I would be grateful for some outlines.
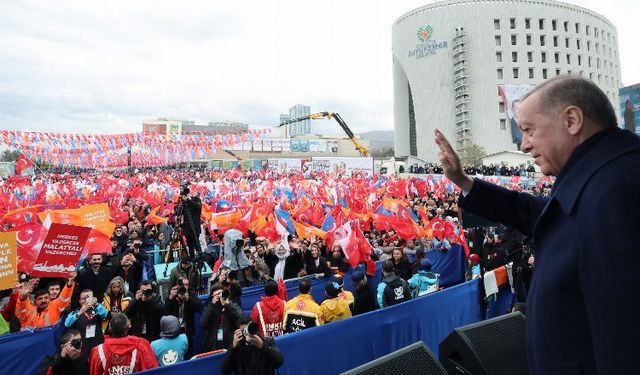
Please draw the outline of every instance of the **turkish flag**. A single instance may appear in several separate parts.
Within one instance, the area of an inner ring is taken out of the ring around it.
[[[468,258],[470,253],[470,249],[467,242],[465,234],[465,232],[461,227],[456,238],[456,242],[460,244],[463,248],[465,252],[465,256]]]
[[[390,221],[393,230],[401,237],[405,240],[413,239],[417,237],[413,222],[409,219],[401,217],[393,217]]]
[[[15,229],[17,246],[17,268],[19,272],[30,273],[38,256],[40,248],[45,238],[47,231],[42,225],[36,222],[30,222],[18,227]]]
[[[21,175],[22,171],[31,167],[35,165],[34,164],[24,153],[20,153],[16,162],[15,167],[15,171],[17,175]]]
[[[434,217],[429,223],[426,227],[427,230],[430,229],[433,231],[433,236],[441,240],[445,237],[445,233],[446,229],[444,220],[438,217]]]
[[[128,211],[126,212],[118,210],[111,210],[110,213],[110,220],[118,224],[127,224],[130,220]]]
[[[364,260],[361,254],[357,236],[353,228],[354,221],[349,221],[337,229],[332,234],[332,239],[333,239],[331,247],[339,244],[347,260],[352,267],[355,267]]]
[[[268,220],[266,220],[264,224],[256,233],[259,236],[265,237],[268,241],[274,242],[282,238],[278,232],[277,232],[275,220],[276,220],[273,215],[274,214],[270,214]]]
[[[362,259],[366,264],[366,273],[369,275],[375,275],[376,269],[375,263],[371,258],[371,254],[373,251],[373,247],[369,241],[364,235],[359,226],[357,224],[353,226],[355,235],[358,241],[358,247],[360,255]]]
[[[104,234],[98,230],[92,229],[86,242],[83,248],[83,253],[91,254],[108,253],[112,253],[112,245],[109,237]]]

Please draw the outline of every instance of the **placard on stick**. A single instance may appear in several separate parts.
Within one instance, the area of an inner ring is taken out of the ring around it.
[[[16,256],[17,252],[16,245],[16,232],[2,232],[0,235],[0,290],[9,289],[13,287],[16,280]]]
[[[77,263],[82,253],[84,245],[88,238],[91,228],[62,224],[52,224],[43,244],[31,274],[33,276],[58,277],[67,277],[69,273],[75,271]]]

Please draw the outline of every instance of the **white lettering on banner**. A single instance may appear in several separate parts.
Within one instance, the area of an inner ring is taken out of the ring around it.
[[[109,375],[125,375],[132,374],[134,369],[130,366],[113,366],[108,370]]]
[[[282,327],[281,323],[267,323],[265,326],[265,335],[270,337],[274,337],[279,336],[282,334]]]
[[[295,325],[299,327],[306,328],[306,324],[304,320],[305,319],[299,318],[295,318],[292,320],[292,324]]]

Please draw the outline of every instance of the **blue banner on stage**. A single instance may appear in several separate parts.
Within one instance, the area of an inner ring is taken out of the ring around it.
[[[436,353],[439,342],[455,327],[474,322],[480,319],[477,281],[473,281],[387,309],[278,338],[278,343],[285,354],[285,366],[280,370],[279,374],[320,374],[333,373],[333,370],[306,368],[307,364],[303,355],[308,347],[312,346],[324,355],[333,355],[340,350],[334,369],[339,372],[366,362],[419,340],[424,340]],[[55,327],[0,336],[0,366],[2,373],[15,374],[32,374],[45,356],[54,353],[63,329],[61,323]],[[433,271],[440,274],[442,286],[464,281],[464,252],[460,246],[455,245],[447,252],[431,251],[426,254],[433,264]],[[218,373],[222,356],[213,356],[188,362],[170,369],[182,371],[195,371],[199,373]],[[248,315],[255,304],[264,294],[262,285],[243,289],[242,306],[244,314]],[[325,298],[324,288],[330,277],[312,279],[312,294],[318,303]],[[298,281],[294,280],[286,283],[289,299],[298,295]],[[375,287],[381,280],[381,262],[377,262],[377,274],[369,279],[369,284]],[[196,334],[194,338],[194,352],[199,352],[201,339],[199,324],[196,324]],[[350,272],[345,275],[345,289],[353,291]],[[202,304],[209,303],[206,296],[201,296]],[[199,322],[199,313],[194,321]]]
[[[437,356],[438,345],[454,328],[480,321],[479,288],[478,279],[463,284],[388,308],[276,338],[276,342],[284,357],[284,364],[278,371],[278,375],[315,375],[336,374],[353,368],[418,341],[424,341]],[[169,374],[179,372],[185,372],[191,375],[208,374],[220,374],[221,363],[224,353],[173,366],[150,370],[150,374]],[[330,357],[330,361],[317,360]],[[313,348],[312,355],[309,348]]]
[[[1,373],[6,374],[33,374],[46,355],[53,354],[57,349],[55,343],[60,340],[62,329],[62,323],[53,327],[42,328],[31,331],[25,331],[8,335],[0,336],[0,365]]]

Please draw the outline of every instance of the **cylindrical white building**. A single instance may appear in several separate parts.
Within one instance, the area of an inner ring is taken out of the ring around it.
[[[575,74],[591,79],[607,94],[619,117],[618,90],[621,86],[617,34],[615,26],[603,16],[584,8],[551,0],[452,0],[434,3],[408,12],[395,21],[392,31],[394,94],[395,156],[415,156],[430,161],[437,161],[437,149],[433,141],[433,129],[439,128],[459,151],[467,141],[482,146],[488,154],[509,150],[517,150],[499,87],[503,85],[534,85],[559,74]]]

